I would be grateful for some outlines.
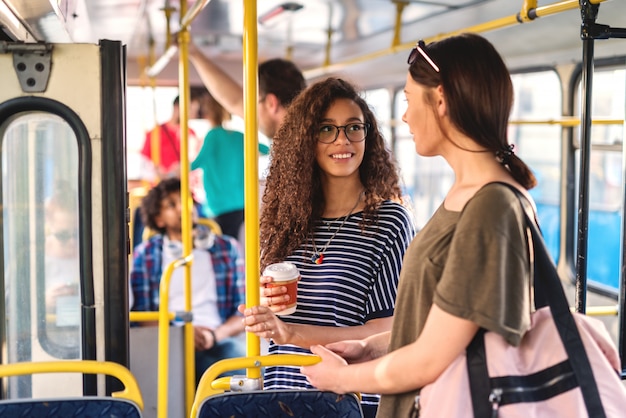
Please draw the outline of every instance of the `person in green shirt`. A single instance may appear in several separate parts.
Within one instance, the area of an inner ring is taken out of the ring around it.
[[[191,164],[191,170],[202,169],[203,173],[203,184],[206,195],[206,202],[208,210],[208,216],[214,218],[221,228],[223,233],[238,239],[241,244],[244,218],[244,135],[240,132],[224,128],[223,123],[230,118],[230,114],[219,104],[211,94],[207,92],[203,97],[201,107],[202,115],[211,123],[211,128],[206,135],[201,148],[197,156]],[[269,154],[269,147],[259,142],[259,152],[263,155]]]

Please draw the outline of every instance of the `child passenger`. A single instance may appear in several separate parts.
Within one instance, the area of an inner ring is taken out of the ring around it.
[[[389,330],[392,322],[398,278],[404,252],[414,235],[412,217],[402,203],[397,170],[378,128],[376,118],[368,105],[351,84],[341,79],[330,78],[310,86],[294,100],[273,142],[270,167],[263,199],[261,222],[261,269],[274,262],[288,261],[296,265],[301,274],[298,290],[297,310],[292,314],[279,318],[273,313],[284,309],[287,298],[284,288],[262,290],[266,306],[245,308],[247,330],[270,340],[269,353],[308,353],[311,345],[324,344],[349,338],[358,339]],[[297,367],[269,367],[265,373],[265,387],[269,389],[294,388],[300,389],[311,388]],[[379,397],[372,391],[362,395],[362,405],[366,416],[374,417]],[[262,283],[270,282],[272,277],[261,277]]]
[[[245,300],[244,291],[243,263],[235,240],[227,236],[218,236],[203,227],[195,226],[193,233],[194,244],[192,270],[192,305],[195,347],[196,380],[198,381],[205,370],[216,361],[227,358],[246,356],[242,338],[236,338],[244,329],[236,307]],[[130,279],[134,302],[131,311],[157,311],[159,307],[159,289],[162,273],[170,263],[182,256],[181,203],[180,180],[175,178],[162,181],[143,198],[141,208],[145,224],[158,233],[135,247]],[[184,271],[180,268],[174,270],[171,281],[169,307],[171,311],[185,311],[183,289]]]

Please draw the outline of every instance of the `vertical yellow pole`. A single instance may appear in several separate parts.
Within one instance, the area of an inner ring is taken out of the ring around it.
[[[258,162],[257,107],[258,96],[257,85],[258,62],[257,39],[257,5],[256,0],[244,0],[243,60],[244,74],[244,111],[245,133],[244,158],[245,164],[244,174],[245,178],[245,247],[246,261],[245,265],[246,277],[246,306],[258,305],[260,297],[259,286],[259,217]],[[247,332],[246,337],[247,356],[260,356],[260,339],[253,334]],[[248,369],[248,378],[260,378],[260,369]]]
[[[524,0],[519,15],[518,15],[521,20],[520,23],[527,22],[534,20],[529,17],[529,11],[532,10],[536,10],[537,6],[537,0]]]
[[[190,97],[189,74],[188,46],[190,39],[189,27],[181,25],[181,29],[178,34],[179,62],[180,115],[181,142],[180,159],[182,217],[181,225],[182,229],[183,253],[184,258],[192,254],[192,203],[189,184],[189,131],[188,126]],[[190,413],[195,393],[195,370],[194,333],[192,323],[188,322],[184,326],[185,384],[185,396],[186,416]],[[192,262],[184,266],[184,280],[185,312],[192,312],[191,269]],[[179,11],[181,19],[187,14],[187,0],[181,0]]]
[[[152,90],[153,106],[153,112],[154,126],[151,132],[150,138],[151,144],[151,159],[153,163],[155,172],[161,163],[160,130],[160,127],[158,123],[156,112],[156,102],[155,95],[156,81],[154,77],[149,77],[150,82],[150,86]],[[155,42],[151,37],[149,45],[149,65],[152,66],[155,62]]]
[[[400,45],[401,41],[402,18],[402,14],[404,9],[407,4],[403,1],[395,1],[396,9],[395,22],[394,29],[394,33],[392,43],[392,47]]]

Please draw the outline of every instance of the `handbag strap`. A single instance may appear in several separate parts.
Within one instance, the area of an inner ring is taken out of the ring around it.
[[[587,411],[590,417],[606,418],[590,363],[566,297],[555,266],[549,254],[535,221],[534,211],[526,198],[514,186],[501,182],[497,182],[512,190],[520,200],[525,216],[526,227],[531,230],[531,239],[528,243],[529,255],[534,254],[533,273],[535,308],[549,306],[554,321],[581,390]],[[466,351],[467,357],[467,364],[473,408],[475,417],[479,418],[491,416],[492,410],[492,405],[489,399],[490,387],[484,343],[484,330],[480,330],[469,345]]]

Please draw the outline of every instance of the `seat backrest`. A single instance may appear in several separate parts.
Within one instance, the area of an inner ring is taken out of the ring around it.
[[[30,375],[45,373],[64,373],[101,374],[116,377],[122,384],[125,389],[113,393],[109,396],[96,396],[45,398],[15,398],[0,400],[0,417],[83,417],[138,418],[142,417],[143,399],[137,381],[127,368],[119,364],[105,361],[85,360],[64,360],[45,362],[25,362],[0,365],[0,378],[13,376]]]
[[[108,397],[80,397],[76,398],[27,399],[16,399],[0,401],[0,417],[27,417],[56,418],[79,417],[102,418],[141,418],[141,412],[138,406],[133,402],[123,399],[119,399]]]
[[[312,390],[262,390],[260,391],[236,392],[228,392],[208,397],[201,404],[198,410],[197,418],[222,417],[243,418],[259,416],[277,418],[288,418],[292,417],[307,418],[329,417],[340,418],[362,418],[363,414],[358,397],[354,394],[339,395],[335,393]]]

